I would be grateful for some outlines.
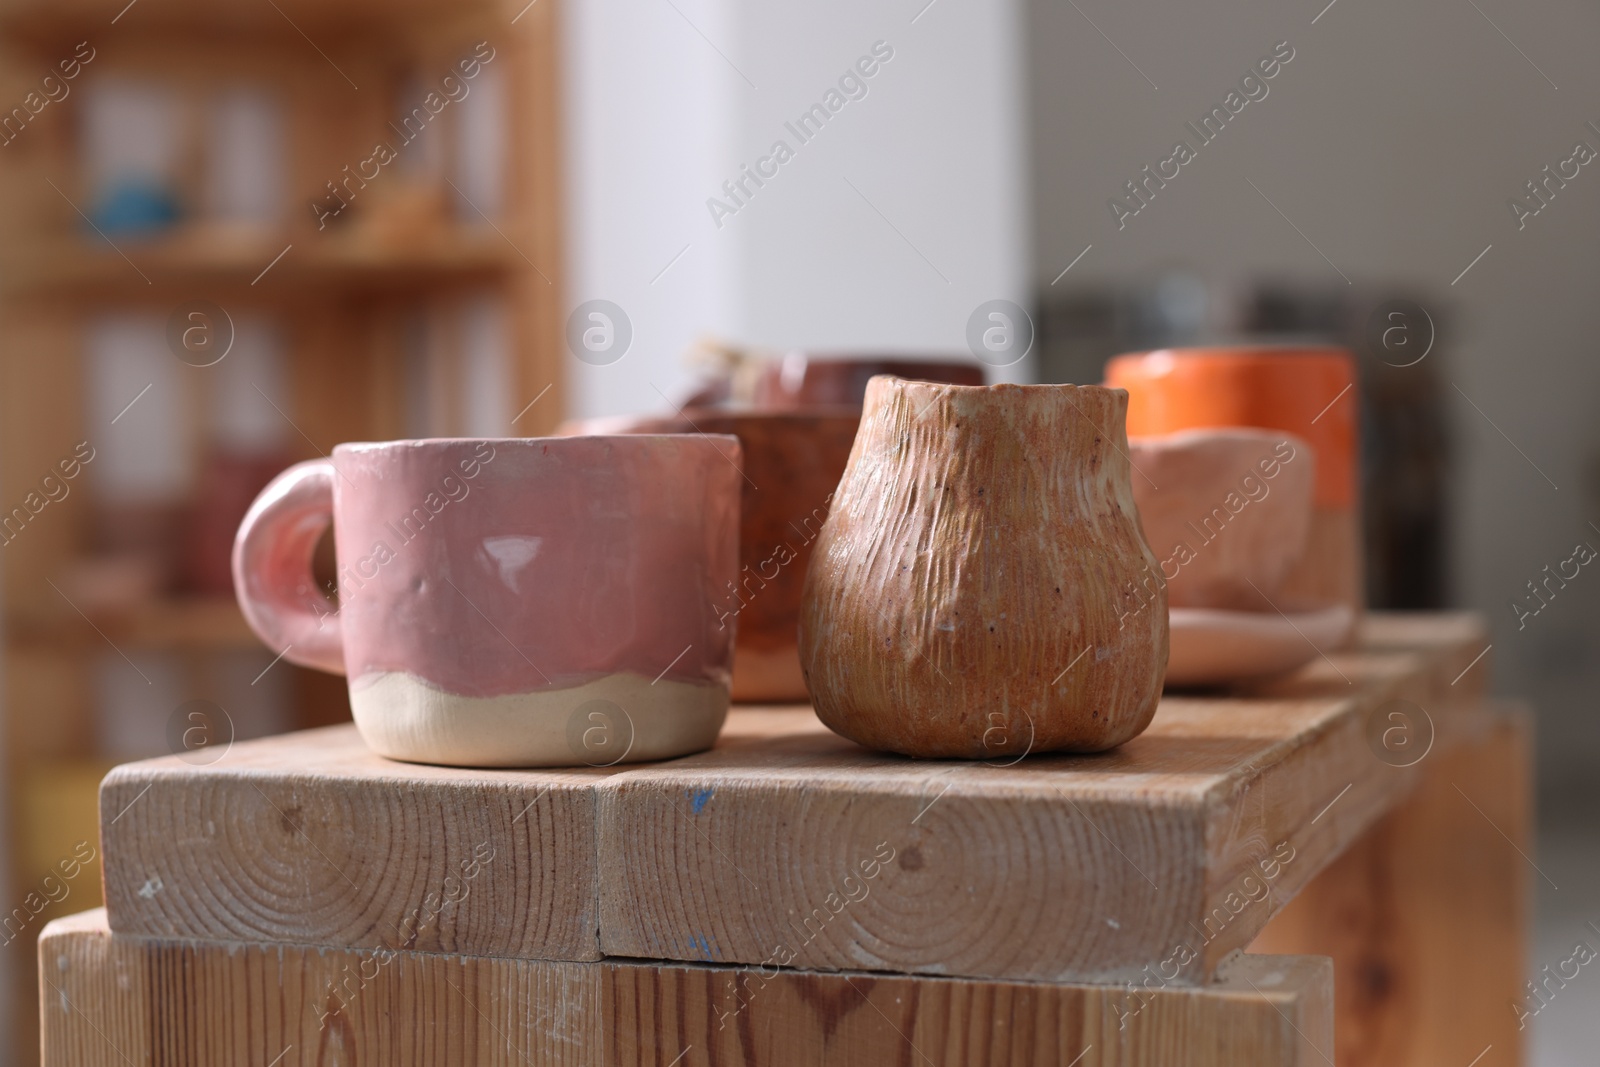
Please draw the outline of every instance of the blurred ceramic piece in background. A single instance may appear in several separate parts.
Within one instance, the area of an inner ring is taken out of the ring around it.
[[[1106,750],[1143,732],[1157,709],[1168,652],[1167,600],[1154,557],[1140,534],[1124,429],[1127,395],[1119,389],[1065,385],[965,387],[878,377],[869,382],[860,431],[807,576],[800,626],[801,659],[817,713],[829,728],[865,746],[920,757],[1017,758],[1029,752]]]
[[[1352,631],[1356,611],[1346,603],[1308,603],[1285,590],[1285,583],[1307,553],[1317,463],[1310,444],[1288,432],[1229,428],[1128,439],[1135,474],[1133,489],[1145,535],[1155,555],[1168,592],[1171,650],[1166,677],[1167,686],[1217,685],[1293,669],[1317,657],[1320,648],[1339,648]]]
[[[186,120],[188,111],[182,92],[173,85],[132,74],[98,77],[85,81],[76,122],[79,153],[90,204],[82,222],[92,234],[149,239],[169,231],[186,216],[192,144],[192,133]]]
[[[231,561],[233,541],[238,528],[256,495],[293,461],[282,453],[252,453],[213,447],[200,461],[197,491],[184,532],[183,581],[187,592],[210,597],[229,597],[233,592]]]
[[[869,380],[878,375],[892,375],[900,378],[958,385],[981,386],[985,380],[982,366],[970,360],[944,360],[905,356],[840,353],[811,353],[795,351],[765,365],[755,387],[754,403],[757,407],[787,409],[838,406],[861,408]]]
[[[714,607],[738,572],[739,445],[731,437],[677,435],[496,440],[450,439],[338,445],[330,458],[297,464],[264,489],[241,524],[232,559],[237,594],[246,619],[263,641],[292,662],[347,676],[355,723],[369,747],[389,758],[464,766],[600,765],[677,757],[712,745],[726,716],[733,640]],[[311,576],[311,552],[331,520],[339,566],[339,604],[335,610]]]
[[[1364,605],[1360,519],[1358,503],[1358,411],[1354,358],[1343,348],[1262,345],[1161,350],[1117,356],[1106,365],[1107,384],[1128,390],[1128,431],[1133,436],[1153,436],[1200,428],[1247,427],[1286,431],[1308,442],[1316,454],[1317,466],[1307,550],[1283,580],[1282,594],[1297,603],[1316,605],[1345,604],[1358,614]]]
[[[146,553],[121,551],[115,553],[95,554],[73,559],[60,572],[58,580],[66,597],[87,615],[130,613],[168,593],[167,574],[163,571],[161,561]]]
[[[743,451],[739,574],[715,598],[717,613],[730,629],[737,623],[731,698],[740,702],[792,703],[808,700],[796,644],[802,587],[815,542],[828,513],[830,500],[845,469],[860,417],[857,411],[761,412],[704,409],[686,410],[676,416],[643,416],[568,422],[560,429],[561,434],[712,433],[737,435]]]
[[[684,353],[683,361],[697,380],[696,387],[676,406],[679,410],[713,407],[751,408],[758,383],[766,366],[779,356],[776,352],[726,341],[711,334],[695,338]]]
[[[1316,463],[1310,444],[1288,433],[1250,429],[1190,430],[1156,437],[1129,437],[1129,449],[1134,471],[1132,486],[1145,538],[1158,559],[1171,606],[1259,611],[1282,599],[1282,583],[1306,550]]]
[[[1171,650],[1165,683],[1171,687],[1218,686],[1291,670],[1316,660],[1322,650],[1336,648],[1347,639],[1355,624],[1355,612],[1348,605],[1338,604],[1319,609],[1281,614],[1274,611],[1254,612],[1174,607],[1170,612]]]

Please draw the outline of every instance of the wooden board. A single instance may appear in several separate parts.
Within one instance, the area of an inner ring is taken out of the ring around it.
[[[351,726],[337,726],[233,745],[214,765],[194,766],[177,756],[123,766],[106,777],[101,794],[102,842],[109,846],[107,892],[116,901],[117,929],[157,936],[250,939],[574,960],[598,959],[594,835],[595,785],[607,772],[587,769],[540,773],[458,771],[388,761],[369,752]]]
[[[600,792],[601,945],[607,954],[752,963],[791,956],[797,965],[1062,981],[1127,981],[1163,964],[1177,981],[1201,982],[1228,953],[1246,946],[1276,910],[1407,790],[1412,774],[1379,761],[1366,739],[1366,718],[1393,697],[1437,705],[1436,690],[1484,647],[1474,626],[1462,625],[1456,640],[1424,651],[1377,650],[1333,657],[1248,699],[1166,698],[1150,731],[1114,752],[1090,757],[1038,757],[1010,767],[876,757],[822,730],[796,733],[765,745],[758,762],[742,751],[719,750],[617,777]],[[860,864],[893,855],[873,881],[861,879]],[[1373,646],[1406,642],[1404,630],[1370,638]]]
[[[1484,647],[1481,624],[1465,616],[1371,620],[1361,650],[1341,653],[1247,696],[1167,698],[1148,733],[1114,752],[1088,757],[1033,757],[1009,767],[888,757],[865,751],[823,729],[809,710],[738,710],[714,751],[677,761],[614,771],[490,772],[407,766],[372,757],[348,727],[237,745],[215,764],[196,768],[173,758],[125,766],[108,778],[101,802],[111,928],[134,935],[456,951],[486,956],[582,959],[610,956],[1032,980],[1199,983],[1408,790],[1416,773],[1381,762],[1366,738],[1366,718],[1396,696],[1427,706],[1443,738],[1482,665],[1450,684]],[[414,943],[396,939],[400,924],[445,890],[444,878],[485,849],[492,852],[461,903],[423,924]]]
[[[1336,967],[1336,1061],[1343,1067],[1431,1067],[1438,1064],[1514,1067],[1522,1062],[1522,1032],[1514,1005],[1537,1009],[1523,985],[1530,902],[1529,882],[1544,877],[1535,866],[1529,784],[1531,754],[1530,717],[1520,709],[1501,707],[1469,718],[1456,744],[1424,758],[1422,782],[1405,803],[1376,824],[1265,928],[1252,951],[1330,954]]]
[[[110,934],[98,910],[52,923],[40,944],[44,1067],[248,1065],[252,1067],[377,1063],[398,1067],[520,1064],[797,1067],[880,1067],[886,1065],[1137,1067],[1307,1067],[1323,1063],[1331,1043],[1332,975],[1326,959],[1246,956],[1207,988],[1164,988],[1136,1001],[1117,988],[978,982],[948,979],[619,962],[556,963],[414,953],[378,955],[347,950],[143,940]]]

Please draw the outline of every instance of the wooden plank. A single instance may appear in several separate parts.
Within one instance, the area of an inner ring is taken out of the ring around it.
[[[1180,984],[1203,982],[1229,953],[1244,947],[1284,903],[1408,790],[1414,773],[1376,758],[1366,735],[1367,718],[1395,698],[1422,701],[1446,729],[1451,709],[1436,687],[1482,648],[1479,624],[1454,618],[1409,651],[1403,624],[1384,636],[1385,650],[1334,655],[1245,698],[1166,697],[1147,733],[1113,752],[1090,756],[1042,756],[1009,766],[880,757],[815,729],[772,740],[758,755],[721,749],[609,779],[600,799],[601,945],[606,954],[755,964],[791,952],[794,965],[1053,981],[1137,981],[1153,966]]]
[[[535,958],[594,959],[600,956],[595,931],[594,783],[608,772],[585,769],[528,774],[490,771],[467,772],[388,761],[370,752],[348,724],[233,745],[215,764],[195,766],[176,756],[128,765],[111,772],[101,788],[101,816],[107,899],[118,929],[158,936],[335,944],[358,948],[409,948]]]
[[[1425,757],[1417,790],[1325,871],[1264,930],[1251,949],[1270,952],[1312,952],[1332,956],[1339,977],[1336,993],[1336,1061],[1343,1067],[1430,1067],[1437,1064],[1513,1067],[1523,1061],[1519,1012],[1538,1008],[1523,988],[1530,879],[1542,877],[1533,865],[1529,717],[1519,709],[1503,708],[1463,717],[1459,738]]]
[[[1244,957],[1213,986],[1154,990],[1132,1013],[1125,992],[1109,987],[974,982],[949,979],[620,962],[559,963],[403,952],[384,956],[350,950],[148,940],[110,934],[101,911],[53,922],[40,944],[44,1067],[117,1064],[204,1067],[224,1063],[280,1067],[334,1063],[380,1063],[402,1067],[512,1064],[799,1067],[910,1064],[985,1067],[1073,1064],[1077,1067],[1234,1067],[1308,1067],[1322,1062],[1331,1037],[1332,974],[1326,959]]]
[[[353,726],[347,724],[232,745],[213,763],[193,763],[176,756],[125,765],[108,774],[100,790],[100,822],[109,909],[118,932],[158,936],[466,952],[492,956],[586,960],[598,958],[594,785],[619,771],[595,768],[530,772],[465,770],[399,763],[376,756],[362,743]],[[737,751],[803,724],[823,730],[808,708],[754,715],[724,731],[722,744]]]
[[[1482,647],[1481,625],[1457,617],[1418,624],[1426,637],[1388,634],[1381,649],[1343,653],[1248,695],[1166,698],[1148,733],[1110,754],[1030,758],[1011,766],[910,760],[868,752],[826,731],[809,710],[737,709],[715,750],[678,761],[605,771],[481,771],[403,766],[370,756],[349,727],[238,745],[217,763],[195,768],[174,758],[122,767],[108,781],[101,800],[110,923],[121,934],[473,952],[482,956],[593,959],[596,955],[1012,979],[1101,982],[1143,981],[1152,967],[1169,983],[1198,984],[1410,788],[1415,772],[1386,765],[1371,751],[1366,718],[1396,696],[1425,702],[1444,731],[1453,715],[1438,693]],[[495,851],[465,902],[408,946],[395,933],[419,894],[484,846]],[[535,797],[544,797],[520,826],[512,818]]]
[[[525,0],[502,0],[502,17],[515,35],[509,41],[510,122],[517,135],[510,138],[508,190],[521,190],[521,195],[509,198],[508,233],[515,243],[520,268],[508,291],[513,333],[512,425],[506,428],[507,435],[552,435],[566,413],[566,354],[567,280],[563,271],[565,203],[563,177],[560,22],[564,17],[560,3],[548,2],[528,7]]]

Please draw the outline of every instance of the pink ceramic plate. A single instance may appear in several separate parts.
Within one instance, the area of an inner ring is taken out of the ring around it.
[[[1170,650],[1165,682],[1169,686],[1196,686],[1215,685],[1293,669],[1319,657],[1319,650],[1338,649],[1348,636],[1356,618],[1349,605],[1337,605],[1319,610],[1289,614],[1174,607],[1169,610]]]

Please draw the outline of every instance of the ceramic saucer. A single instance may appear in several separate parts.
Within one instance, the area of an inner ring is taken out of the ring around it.
[[[1347,604],[1311,611],[1288,614],[1177,607],[1169,609],[1170,647],[1166,686],[1209,686],[1291,670],[1319,657],[1319,650],[1337,649],[1347,637],[1355,621],[1354,612]]]

